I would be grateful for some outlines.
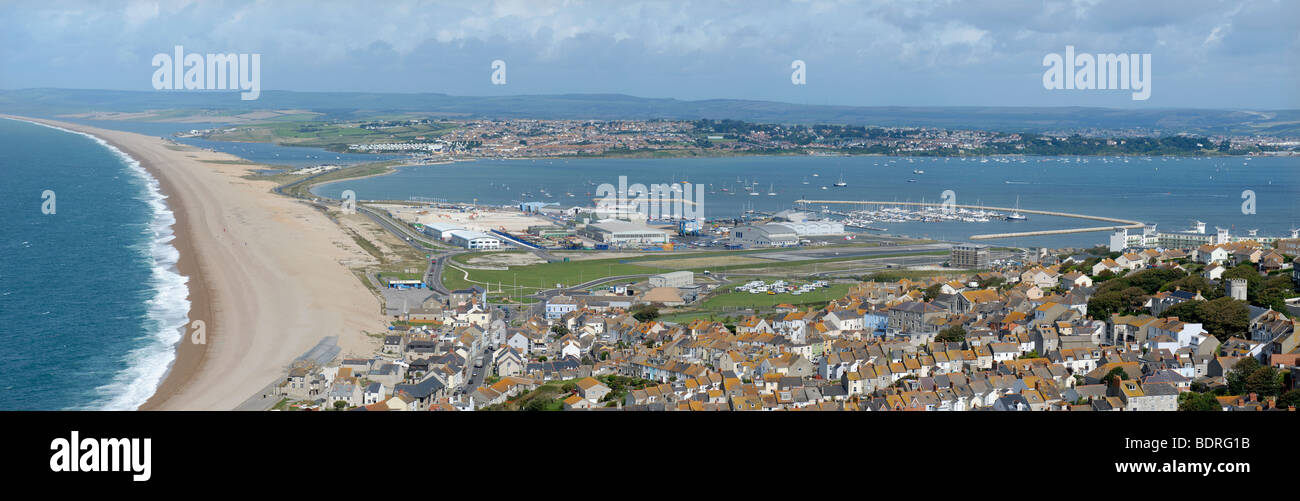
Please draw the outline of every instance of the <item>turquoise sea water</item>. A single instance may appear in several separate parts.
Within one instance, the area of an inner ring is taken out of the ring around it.
[[[0,409],[133,409],[150,397],[174,358],[174,343],[178,340],[189,310],[185,279],[175,272],[176,249],[170,244],[174,220],[154,182],[134,161],[87,136],[23,122],[0,119],[0,208],[5,216],[0,217]],[[44,191],[54,191],[54,214],[43,213]]]
[[[1183,231],[1194,219],[1242,233],[1257,228],[1260,235],[1284,235],[1300,222],[1300,158],[1027,157],[998,159],[956,158],[770,156],[691,159],[606,159],[484,160],[432,166],[407,167],[389,175],[327,184],[315,188],[318,194],[337,198],[343,190],[354,190],[359,199],[407,200],[416,197],[493,204],[512,204],[523,200],[552,202],[564,205],[590,205],[600,183],[617,185],[619,176],[628,176],[628,183],[665,183],[687,181],[706,186],[704,209],[706,218],[736,217],[747,208],[770,212],[791,208],[797,199],[941,202],[944,191],[953,190],[956,203],[1008,207],[1049,210],[1122,218],[1157,224],[1160,231]],[[1030,215],[1027,221],[879,223],[891,234],[962,240],[971,235],[1107,225],[1097,221]],[[996,245],[1039,246],[1088,246],[1108,241],[1104,232],[984,241]],[[1242,214],[1244,190],[1255,192],[1255,214]],[[751,196],[740,187],[749,183],[761,195]],[[841,188],[832,186],[842,178],[849,186]]]

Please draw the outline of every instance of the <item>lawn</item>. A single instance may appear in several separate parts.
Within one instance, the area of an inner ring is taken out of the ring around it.
[[[444,268],[443,282],[448,288],[457,289],[485,283],[494,286],[499,284],[503,287],[509,287],[517,284],[522,293],[529,294],[537,290],[553,288],[557,282],[569,286],[608,276],[659,273],[656,268],[627,263],[622,263],[620,259],[608,259],[545,263],[511,267],[507,270],[457,269],[455,266],[464,264],[465,260],[473,254],[455,256]],[[465,279],[465,271],[469,272],[470,280]]]
[[[741,270],[756,272],[802,271],[804,267],[811,271],[817,264],[865,261],[893,257],[944,253],[940,251],[933,252],[844,257],[797,261],[770,261],[766,260],[729,266],[698,266],[702,264],[719,264],[724,260],[739,261],[755,259],[747,256],[772,250],[754,251],[727,252],[687,253],[668,255],[663,254],[626,258],[580,260],[513,266],[506,270],[471,269],[463,266],[469,259],[486,253],[463,254],[455,257],[444,267],[443,282],[448,288],[457,289],[486,284],[495,290],[499,288],[511,292],[505,295],[530,294],[538,290],[551,289],[558,283],[567,287],[609,276],[654,274],[679,270],[687,270],[699,273],[707,270],[730,273]],[[816,302],[816,292],[804,295],[784,297]]]
[[[730,310],[745,308],[770,308],[782,303],[797,304],[804,304],[823,303],[844,297],[850,288],[850,284],[833,284],[827,288],[819,288],[814,291],[797,295],[789,293],[771,295],[764,293],[753,294],[746,292],[729,292],[713,295],[704,300],[697,308],[702,312]],[[727,289],[734,286],[728,284]]]

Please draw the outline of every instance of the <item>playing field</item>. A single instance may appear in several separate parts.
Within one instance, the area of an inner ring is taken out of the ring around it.
[[[495,295],[526,295],[542,290],[555,288],[558,283],[567,288],[605,277],[632,275],[626,282],[642,281],[645,276],[673,271],[686,270],[702,273],[706,271],[731,275],[748,272],[770,274],[774,273],[789,277],[803,276],[828,264],[843,266],[850,261],[864,261],[908,255],[914,256],[934,253],[893,254],[864,257],[843,257],[794,261],[775,261],[752,256],[765,251],[749,252],[719,252],[672,254],[653,253],[638,257],[574,260],[563,262],[511,265],[506,270],[472,269],[474,265],[489,262],[501,263],[507,259],[503,254],[519,254],[498,252],[473,253],[456,256],[444,267],[443,282],[446,287],[457,289],[477,285],[485,287]],[[717,306],[760,304],[788,302],[792,298],[807,302],[825,301],[821,294],[832,289],[820,289],[814,292],[797,296],[788,294],[773,296],[764,294],[762,299],[744,292],[745,299],[721,299]],[[767,299],[780,296],[786,299],[773,302]]]
[[[722,311],[746,308],[770,308],[783,303],[793,304],[820,303],[844,297],[850,288],[850,284],[833,284],[829,287],[817,289],[811,292],[795,295],[790,293],[776,294],[737,292],[729,292],[710,296],[699,305],[698,309],[702,311]]]

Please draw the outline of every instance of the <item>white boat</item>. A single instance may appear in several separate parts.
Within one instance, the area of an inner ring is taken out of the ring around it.
[[[1006,220],[1013,221],[1020,221],[1027,220],[1027,217],[1018,212],[1019,206],[1019,197],[1017,197],[1015,209],[1012,213],[1006,216]]]
[[[846,187],[847,183],[843,180],[842,174],[838,182],[834,183],[833,186],[838,187]]]

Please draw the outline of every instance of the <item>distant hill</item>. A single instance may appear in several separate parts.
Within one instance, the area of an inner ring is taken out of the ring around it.
[[[51,89],[0,90],[0,112],[44,116],[92,112],[137,112],[151,110],[217,111],[230,113],[265,110],[303,109],[323,113],[322,118],[359,118],[408,113],[469,118],[612,119],[729,119],[767,123],[818,123],[1041,132],[1045,131],[1118,130],[1157,130],[1164,133],[1190,132],[1300,136],[1300,110],[1122,109],[1075,107],[878,107],[807,105],[766,101],[719,99],[689,101],[610,94],[523,95],[511,96],[454,96],[432,93],[413,94],[387,93],[262,91],[259,101],[241,101],[235,91],[118,91]]]

